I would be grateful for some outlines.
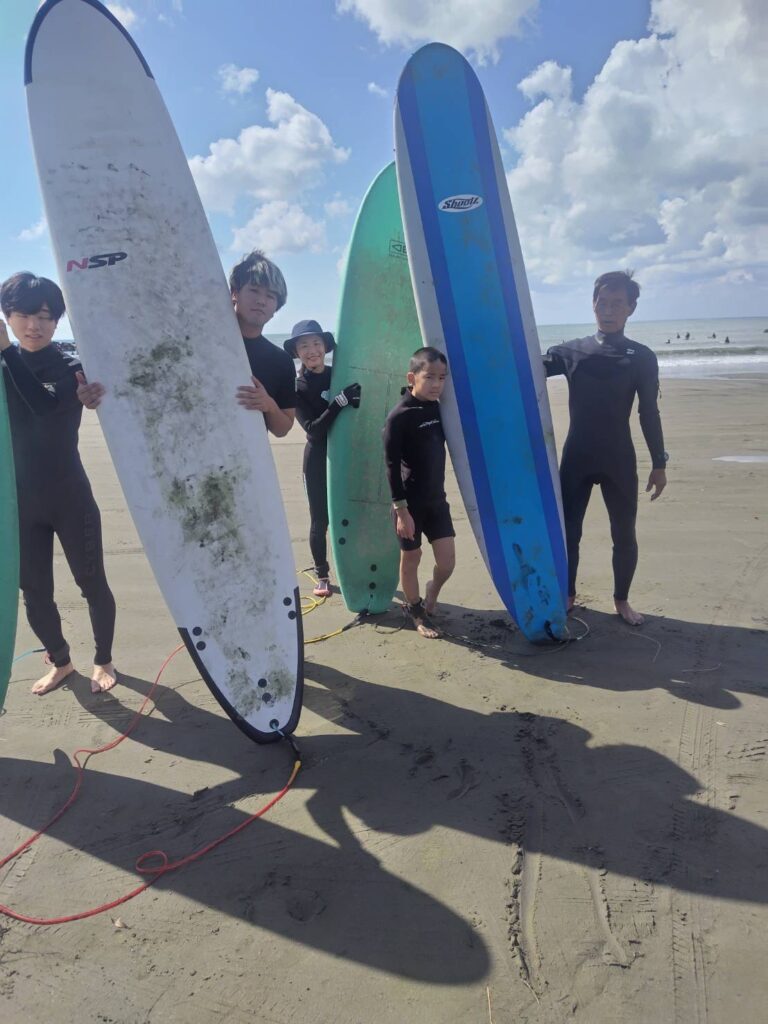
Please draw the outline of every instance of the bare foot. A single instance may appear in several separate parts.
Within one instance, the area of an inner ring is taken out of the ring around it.
[[[52,666],[49,672],[44,676],[35,682],[30,691],[36,695],[43,695],[55,689],[70,675],[75,672],[75,668],[71,661],[65,665],[60,667]]]
[[[427,582],[425,589],[424,608],[428,616],[434,614],[436,607],[436,598],[433,599],[432,594],[434,587],[434,581],[431,580]]]
[[[643,615],[637,612],[632,608],[627,600],[615,600],[615,607],[616,611],[624,621],[633,626],[640,626],[644,621]]]
[[[576,599],[575,595],[569,595],[567,601],[567,613],[570,613],[575,608],[576,604]]]
[[[427,615],[423,601],[419,600],[416,604],[406,605],[407,610],[413,622],[415,628],[418,633],[425,638],[430,639],[434,639],[439,638],[440,634],[433,626]]]
[[[117,681],[117,673],[114,666],[111,662],[105,665],[94,665],[91,680],[91,689],[93,693],[105,692],[114,687]]]

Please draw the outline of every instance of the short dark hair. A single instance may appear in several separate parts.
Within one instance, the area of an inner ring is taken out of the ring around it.
[[[0,287],[0,307],[6,317],[15,312],[30,314],[38,313],[46,304],[53,319],[58,322],[65,311],[65,301],[60,288],[55,282],[43,277],[38,277],[30,272],[18,272],[6,280]]]
[[[409,367],[409,372],[416,373],[424,369],[429,363],[440,362],[447,366],[447,361],[446,357],[441,351],[434,347],[430,346],[426,346],[421,348],[414,352],[410,360]]]
[[[234,294],[240,291],[245,285],[250,284],[263,287],[275,293],[278,299],[277,306],[279,310],[287,301],[287,286],[281,270],[259,250],[255,249],[233,267],[229,280],[230,291]]]
[[[597,299],[601,287],[606,287],[610,290],[624,290],[629,304],[637,303],[640,292],[640,286],[633,278],[633,270],[607,272],[599,276],[594,282],[593,297],[593,304]]]

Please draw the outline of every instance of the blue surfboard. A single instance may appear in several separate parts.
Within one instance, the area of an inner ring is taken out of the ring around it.
[[[522,256],[495,132],[480,83],[468,62],[455,49],[437,43],[424,46],[408,61],[399,82],[395,115],[395,135],[398,182],[410,266],[424,342],[446,352],[451,380],[441,403],[446,437],[462,496],[478,543],[500,597],[526,637],[534,642],[566,638],[567,564],[555,446],[545,377]]]

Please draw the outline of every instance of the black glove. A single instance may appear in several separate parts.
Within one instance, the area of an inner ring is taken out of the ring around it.
[[[342,390],[333,400],[338,405],[343,408],[350,404],[355,408],[359,407],[361,394],[361,386],[357,383],[353,383]]]

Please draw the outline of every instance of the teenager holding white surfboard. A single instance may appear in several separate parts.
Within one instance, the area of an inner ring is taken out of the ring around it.
[[[53,690],[75,671],[54,597],[53,560],[53,537],[58,537],[74,577],[88,604],[96,647],[91,683],[93,693],[110,689],[117,681],[111,650],[115,621],[115,603],[104,570],[100,515],[77,448],[82,407],[76,396],[79,360],[63,355],[52,343],[53,334],[65,308],[62,292],[54,282],[25,272],[13,275],[0,288],[0,307],[20,345],[12,345],[4,322],[0,320],[0,344],[11,428],[18,497],[20,549],[20,582],[29,624],[45,648],[52,669],[32,686],[32,692],[41,695]]]

